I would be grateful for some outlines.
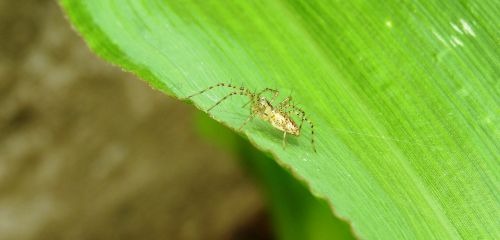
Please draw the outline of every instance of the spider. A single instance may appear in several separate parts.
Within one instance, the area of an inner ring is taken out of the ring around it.
[[[230,97],[236,95],[240,95],[247,96],[251,100],[242,107],[246,107],[249,103],[251,107],[251,111],[250,115],[239,128],[240,131],[251,120],[256,116],[263,120],[268,122],[275,128],[283,132],[282,145],[284,149],[286,145],[286,135],[289,134],[296,136],[300,135],[301,130],[304,120],[308,123],[311,129],[311,144],[314,152],[316,152],[314,137],[314,124],[305,116],[305,112],[291,103],[292,97],[290,96],[286,98],[276,106],[272,105],[274,101],[279,94],[279,91],[271,88],[266,88],[258,92],[252,92],[244,87],[239,87],[229,84],[223,83],[219,83],[187,97],[189,99],[217,87],[225,87],[235,89],[225,96],[208,109],[206,113],[210,113],[211,110]],[[297,126],[297,123],[291,118],[290,114],[295,114],[301,118],[300,125]],[[270,100],[262,95],[265,93],[272,93],[272,97]]]

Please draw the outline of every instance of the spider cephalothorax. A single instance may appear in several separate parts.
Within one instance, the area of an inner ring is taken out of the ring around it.
[[[279,91],[274,89],[266,88],[260,92],[254,93],[243,87],[237,87],[230,84],[219,83],[187,97],[190,98],[205,92],[216,87],[226,87],[234,89],[236,90],[230,93],[229,93],[207,110],[208,113],[215,107],[231,96],[238,95],[247,96],[250,101],[244,105],[250,104],[251,105],[250,109],[251,111],[250,115],[239,128],[240,130],[252,119],[256,116],[263,120],[268,122],[275,128],[283,132],[283,149],[286,144],[286,135],[287,133],[292,135],[299,136],[304,121],[308,122],[311,129],[311,143],[314,151],[316,151],[314,141],[314,126],[312,122],[306,118],[304,111],[297,107],[291,103],[291,97],[288,97],[275,106],[273,103],[276,98],[279,94]],[[301,119],[300,125],[297,126],[296,122],[291,118],[291,114],[298,115]],[[267,92],[272,93],[271,99],[266,98],[263,94]]]

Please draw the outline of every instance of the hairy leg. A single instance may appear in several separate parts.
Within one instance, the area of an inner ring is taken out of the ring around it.
[[[252,120],[255,115],[256,114],[252,113],[251,114],[244,122],[239,128],[238,130],[241,131],[246,124],[251,120]]]
[[[187,99],[191,98],[200,94],[202,94],[212,89],[219,87],[223,87],[232,88],[236,90],[238,90],[242,92],[245,92],[250,94],[250,91],[247,89],[243,87],[238,87],[230,84],[222,83],[218,83],[218,84],[211,86],[201,91],[191,95],[185,98],[187,98]]]
[[[299,125],[299,129],[300,131],[304,122],[304,121],[308,123],[310,127],[311,131],[311,144],[314,152],[316,152],[316,150],[314,138],[314,124],[305,116],[305,112],[301,109],[291,104],[287,103],[285,106],[281,106],[281,104],[280,103],[280,107],[284,107],[280,110],[286,112],[289,114],[292,113],[300,117],[301,121]]]
[[[279,94],[279,91],[274,89],[268,88],[266,88],[256,94],[257,97],[260,97],[263,93],[267,92],[271,92],[273,95],[272,94],[271,104],[274,101]]]
[[[270,102],[273,103],[276,98],[279,94],[279,91],[274,89],[268,88],[266,88],[261,91],[253,95],[256,97],[257,100],[263,93],[268,92],[274,93],[273,94]],[[252,100],[246,103],[242,106],[243,108],[247,106],[248,104],[252,102]]]
[[[208,110],[207,108],[207,112],[209,112],[215,107],[230,97],[236,95],[240,95],[252,97],[247,94],[249,93],[243,92],[232,92],[230,93],[221,99],[217,102],[211,107]]]

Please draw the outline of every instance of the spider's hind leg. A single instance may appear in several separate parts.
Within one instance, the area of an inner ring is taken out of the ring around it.
[[[310,127],[311,131],[311,144],[314,152],[316,152],[315,142],[314,137],[314,125],[306,116],[305,112],[301,109],[290,103],[289,102],[289,98],[288,98],[284,100],[280,106],[283,110],[285,110],[289,108],[292,109],[286,112],[293,113],[301,118],[301,121],[299,127],[300,131],[304,122],[304,121],[308,123]],[[286,101],[288,101],[284,104],[282,104]]]

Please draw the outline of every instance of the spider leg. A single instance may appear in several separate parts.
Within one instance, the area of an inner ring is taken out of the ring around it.
[[[259,96],[266,92],[271,92],[273,95],[271,100],[271,104],[274,101],[279,94],[279,91],[274,89],[268,88],[266,88],[264,89],[255,95],[258,97],[261,97]]]
[[[261,91],[256,94],[252,94],[253,97],[255,97],[259,98],[260,96],[261,95],[266,92],[270,92],[273,93],[272,99],[271,100],[271,104],[274,101],[279,94],[279,91],[274,89],[269,88],[265,88],[265,89]],[[247,106],[248,104],[252,102],[253,101],[250,101],[248,102],[242,106],[243,108]]]
[[[251,120],[252,120],[255,115],[256,114],[252,113],[251,114],[244,122],[239,128],[238,130],[241,131],[246,124]]]
[[[286,98],[281,102],[280,103],[278,106],[278,108],[285,109],[291,105],[291,103],[290,103],[292,99],[292,98],[293,97],[289,96]]]
[[[245,108],[251,101],[252,100],[249,101],[242,106],[242,108]]]
[[[293,113],[300,117],[301,118],[301,122],[299,126],[299,129],[300,131],[303,124],[305,118],[306,120],[305,115],[306,115],[304,111],[298,107],[292,104],[291,101],[292,97],[290,96],[285,99],[278,105],[278,109],[279,109],[282,111],[289,113]],[[287,109],[292,109],[290,110]]]
[[[207,108],[207,113],[209,112],[215,107],[228,98],[235,95],[240,95],[252,97],[246,92],[242,91],[243,92],[232,92],[227,95],[214,104],[213,106],[208,109]]]
[[[243,92],[250,93],[249,90],[243,87],[238,87],[230,84],[222,83],[218,83],[218,84],[211,86],[199,92],[193,94],[185,98],[187,99],[191,98],[200,94],[205,93],[205,92],[217,87],[225,87],[232,88],[236,90],[239,90]]]
[[[316,150],[314,138],[314,124],[305,116],[305,112],[301,109],[291,104],[287,104],[283,110],[287,110],[285,109],[290,108],[292,109],[286,112],[291,113],[293,113],[301,118],[301,121],[299,127],[299,129],[300,131],[304,122],[304,121],[308,123],[310,127],[311,131],[311,144],[314,152],[316,152]]]

